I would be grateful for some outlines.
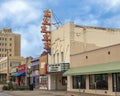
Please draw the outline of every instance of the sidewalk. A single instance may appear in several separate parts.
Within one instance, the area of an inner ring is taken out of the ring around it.
[[[79,94],[78,92],[73,92],[59,91],[54,91],[40,90],[35,90],[31,91],[30,90],[26,91],[2,91],[5,93],[10,94],[16,96],[108,96],[106,95],[102,95],[88,94],[83,93]]]

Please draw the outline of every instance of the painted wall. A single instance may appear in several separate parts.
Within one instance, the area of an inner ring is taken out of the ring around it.
[[[120,61],[120,49],[119,51],[120,47],[120,44],[115,44],[117,45],[113,45],[108,47],[101,48],[94,50],[86,52],[75,54],[77,55],[72,55],[71,58],[71,66],[70,66],[71,68],[81,66],[85,66],[98,64],[105,63],[109,62]],[[86,89],[84,90],[81,89],[81,92],[94,93],[102,94],[106,95],[104,94],[114,95],[115,93],[116,92],[112,92],[112,74],[108,74],[108,90],[93,90],[89,89],[89,77],[87,74],[86,79]],[[68,86],[69,86],[68,90],[70,91],[74,91],[78,92],[78,89],[73,89],[72,86],[72,77],[70,76],[68,76]],[[117,93],[120,94],[120,92]],[[86,57],[87,55],[87,59]]]
[[[77,55],[71,55],[71,62],[70,60],[71,64],[70,67],[71,65],[71,69],[72,67],[83,66],[91,65],[105,63],[107,62],[120,61],[120,57],[119,59],[120,55],[120,44],[116,44],[118,45],[109,46],[111,47],[106,47],[90,51],[76,54]],[[110,51],[110,55],[109,53]],[[87,59],[86,57],[87,55]]]

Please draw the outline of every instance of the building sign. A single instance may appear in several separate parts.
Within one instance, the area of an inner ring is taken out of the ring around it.
[[[25,64],[18,66],[18,72],[25,72],[26,70],[26,64]]]
[[[47,71],[50,72],[60,72],[67,71],[69,68],[69,63],[61,63],[59,64],[49,64],[48,67]]]
[[[17,68],[12,68],[10,71],[10,73],[16,73],[17,72]]]
[[[48,67],[48,72],[57,72],[61,71],[61,67],[60,64],[49,64]]]
[[[71,64],[67,63],[61,63],[61,71],[67,71],[68,70],[70,66],[69,65]]]

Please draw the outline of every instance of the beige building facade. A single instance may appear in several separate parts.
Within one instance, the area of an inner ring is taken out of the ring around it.
[[[48,53],[44,51],[41,55],[40,58],[40,62],[39,69],[40,73],[39,82],[40,86],[39,89],[48,89],[48,81],[47,83],[48,80],[47,75],[47,71],[48,57]]]
[[[10,58],[4,57],[0,58],[0,81],[2,81],[6,82],[7,78],[7,73],[8,75],[10,80],[10,76],[13,74],[17,73],[17,67],[20,65],[25,64],[25,59],[23,57],[19,57],[15,56],[16,57],[8,57]],[[8,66],[9,63],[9,68]],[[9,73],[8,74],[8,72],[9,72]]]
[[[20,35],[19,34],[15,34],[13,33],[11,28],[2,28],[4,29],[0,30],[0,57],[6,57],[8,55],[12,57],[16,56],[20,56],[21,54],[21,43],[20,45],[21,41],[20,43],[21,38],[20,40]]]
[[[66,88],[66,83],[62,83],[66,81],[67,77],[65,78],[63,77],[63,73],[67,70],[68,70],[70,63],[71,65],[70,55],[71,55],[96,49],[112,45],[117,44],[120,42],[120,37],[119,39],[120,34],[120,30],[119,29],[103,28],[99,27],[83,26],[76,25],[72,22],[69,22],[56,29],[51,32],[51,54],[48,55],[48,89],[51,90],[65,90]],[[114,41],[113,39],[114,37]]]
[[[116,44],[116,45],[109,46],[107,47],[101,48],[94,50],[83,52],[77,54],[71,55],[71,61],[70,59],[71,64],[70,65],[70,69],[66,72],[64,73],[65,77],[67,74],[68,78],[67,89],[69,91],[74,91],[79,92],[79,82],[81,82],[81,86],[80,88],[81,92],[91,93],[96,94],[108,95],[112,96],[116,96],[120,95],[120,57],[120,44]],[[115,95],[116,94],[118,95]]]

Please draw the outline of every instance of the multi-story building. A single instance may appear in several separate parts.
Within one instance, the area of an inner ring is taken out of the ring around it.
[[[25,59],[22,57],[17,56],[13,57],[9,57],[9,61],[8,59],[7,57],[4,57],[0,59],[0,81],[3,82],[3,81],[6,82],[7,78],[6,79],[7,74],[9,74],[9,78],[10,80],[10,76],[13,74],[16,74],[17,72],[17,67],[22,64],[25,64]],[[8,67],[8,62],[9,62],[9,66]],[[14,78],[13,78],[14,80],[16,79]]]
[[[70,60],[70,55],[76,54],[77,53],[84,52],[95,49],[111,45],[118,44],[120,41],[120,29],[104,28],[99,27],[83,26],[75,25],[74,23],[70,22],[56,29],[51,32],[51,52],[48,56],[48,89],[51,90],[57,90],[66,89],[66,81],[67,77],[63,77],[63,73],[69,68]]]
[[[48,57],[48,53],[44,51],[41,55],[40,58],[40,63],[39,67],[40,73],[40,82],[39,80],[40,85],[40,89],[48,89],[48,84],[47,71]]]
[[[20,35],[19,34],[15,34],[13,33],[11,28],[2,28],[4,29],[0,30],[0,57],[6,57],[7,55],[12,56],[20,56],[21,51],[20,47],[21,48],[20,44],[21,46],[20,41]]]
[[[10,73],[11,68],[10,70],[10,68],[15,67],[11,65],[19,66],[17,65],[22,64],[21,62],[23,59],[24,58],[19,56],[21,56],[21,44],[20,39],[21,41],[20,34],[17,34],[13,33],[11,28],[4,28],[0,30],[0,59],[1,57],[0,64],[1,68],[0,66],[0,72],[4,73],[5,75],[3,76],[8,76],[6,77],[8,80]],[[3,74],[0,74],[1,77],[2,75]]]
[[[70,69],[66,72],[63,75],[68,77],[68,85],[67,90],[69,91],[73,91],[78,92],[79,88],[81,93],[87,93],[98,94],[110,96],[120,96],[120,43],[118,44],[117,44],[101,48],[100,48],[93,50],[88,51],[75,54],[70,56]]]

